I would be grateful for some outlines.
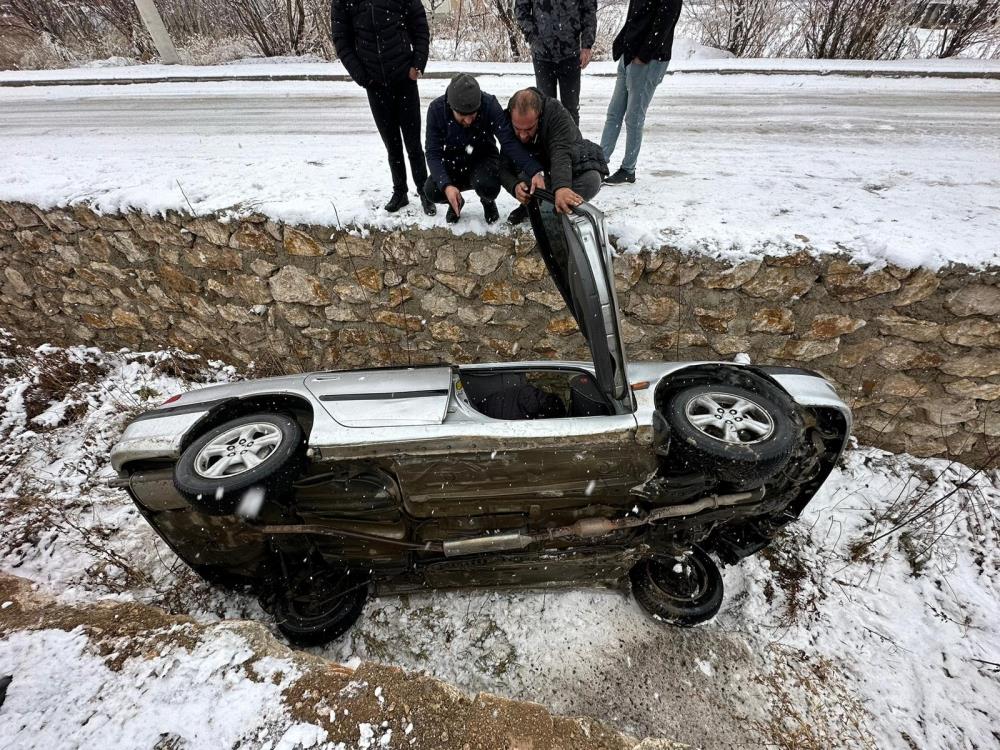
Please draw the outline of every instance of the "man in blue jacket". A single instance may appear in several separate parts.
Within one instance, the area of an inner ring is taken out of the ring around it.
[[[606,158],[609,162],[618,140],[623,120],[626,128],[625,153],[620,168],[604,180],[605,184],[612,185],[635,182],[636,165],[642,141],[642,134],[646,113],[654,93],[666,73],[670,58],[674,32],[682,7],[682,0],[629,0],[625,24],[613,42],[613,58],[619,61],[615,88],[609,103],[601,143]]]
[[[482,92],[475,78],[467,74],[459,74],[453,78],[445,93],[433,101],[428,109],[426,133],[426,155],[430,173],[423,192],[434,202],[450,205],[445,219],[450,223],[458,222],[464,203],[461,192],[473,189],[482,201],[486,223],[493,224],[500,218],[495,200],[501,190],[500,169],[500,155],[495,144],[498,140],[503,154],[511,159],[522,174],[531,175],[530,190],[544,186],[544,169],[525,149],[517,139],[503,110],[495,96]]]

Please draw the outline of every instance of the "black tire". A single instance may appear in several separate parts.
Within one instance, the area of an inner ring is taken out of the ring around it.
[[[307,566],[289,579],[280,579],[262,604],[273,612],[278,630],[294,645],[305,647],[323,645],[340,637],[350,629],[361,615],[368,598],[370,580],[368,575],[330,567],[322,569]]]
[[[722,577],[718,567],[708,554],[696,546],[690,553],[682,558],[656,557],[641,561],[634,566],[629,574],[633,595],[642,608],[655,618],[677,626],[692,627],[711,619],[716,615],[722,604],[724,592]]]
[[[301,469],[304,445],[302,429],[294,419],[282,414],[256,413],[230,420],[198,437],[184,450],[174,468],[173,476],[175,487],[196,510],[211,515],[228,515],[234,513],[248,488],[259,487],[269,496],[279,496],[288,490],[291,482]],[[208,446],[221,450],[230,450],[228,468],[218,476],[207,476],[213,467],[221,467],[222,456],[209,456]],[[252,467],[240,457],[249,452],[259,463]],[[261,446],[261,439],[276,440],[274,445]],[[238,431],[252,431],[244,438]],[[227,436],[236,433],[232,439]]]
[[[693,385],[682,389],[673,395],[662,414],[672,434],[669,456],[672,464],[681,470],[708,472],[735,489],[758,486],[781,470],[788,461],[802,434],[802,420],[797,406],[788,394],[765,380],[755,381],[753,390],[742,386],[721,383]],[[713,418],[711,423],[699,426],[691,420]],[[745,408],[752,419],[737,414],[737,408]],[[765,434],[760,431],[762,426],[769,428]]]

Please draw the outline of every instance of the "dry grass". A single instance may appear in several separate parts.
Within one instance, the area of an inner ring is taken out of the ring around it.
[[[830,750],[834,748],[848,748],[860,750],[875,750],[879,747],[870,729],[872,718],[857,695],[850,690],[847,681],[832,661],[789,647],[773,644],[770,651],[775,663],[772,672],[755,680],[765,687],[772,701],[767,720],[753,724],[767,738],[772,746],[781,750]]]

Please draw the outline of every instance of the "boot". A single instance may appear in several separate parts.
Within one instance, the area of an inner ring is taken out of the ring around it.
[[[528,210],[526,205],[520,205],[509,214],[507,219],[510,224],[515,226],[524,222],[528,217]]]
[[[634,171],[628,171],[623,168],[619,168],[616,172],[610,175],[603,180],[604,185],[617,185],[627,183],[635,183],[636,179]]]
[[[434,216],[437,212],[436,204],[429,198],[425,194],[422,188],[417,190],[418,192],[422,208],[425,214],[429,216]]]
[[[496,223],[499,219],[499,212],[495,200],[482,199],[482,203],[484,210],[484,215],[486,223],[489,225]]]
[[[394,190],[391,198],[387,204],[384,207],[387,212],[392,213],[396,212],[405,206],[409,203],[407,195],[405,190]]]

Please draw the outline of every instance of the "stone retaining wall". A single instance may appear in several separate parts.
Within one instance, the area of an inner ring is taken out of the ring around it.
[[[230,223],[175,214],[160,219],[142,215],[100,216],[83,207],[45,212],[23,204],[0,203],[0,323],[28,342],[148,349],[169,346],[243,365],[253,362],[260,373],[397,364],[590,357],[527,234],[458,237],[446,230],[347,233],[322,227],[276,225],[261,215]],[[727,359],[746,351],[756,363],[805,365],[834,379],[855,412],[858,439],[895,451],[955,457],[968,464],[996,466],[1000,437],[1000,271],[864,269],[832,256],[769,257],[734,266],[664,248],[656,253],[622,254],[615,261],[624,332],[631,359]]]

